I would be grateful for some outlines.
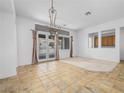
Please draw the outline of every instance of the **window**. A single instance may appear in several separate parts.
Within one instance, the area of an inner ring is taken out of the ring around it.
[[[51,35],[49,35],[49,39],[52,40],[54,40],[55,37]]]
[[[101,40],[102,47],[106,47],[104,48],[109,47],[112,48],[110,47],[115,47],[115,29],[111,29],[113,30],[102,31],[102,42]]]
[[[99,46],[98,42],[99,38],[98,40],[98,33],[93,33],[89,34],[88,43],[89,41],[89,48],[98,48],[98,44]]]
[[[37,36],[40,38],[44,38],[45,40],[46,36],[47,35],[40,34]]]
[[[65,37],[61,36],[59,38],[59,49],[69,49],[69,48],[70,42],[69,44],[70,40],[69,42],[69,37]]]
[[[59,49],[63,49],[63,37],[59,37]]]
[[[64,49],[69,49],[69,38],[64,38]]]

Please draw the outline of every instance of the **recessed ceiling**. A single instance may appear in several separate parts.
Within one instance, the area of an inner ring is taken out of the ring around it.
[[[124,0],[54,0],[54,4],[55,8],[56,9],[58,13],[57,18],[57,24],[60,25],[66,25],[67,28],[75,30],[82,29],[91,26],[99,24],[113,20],[118,19],[124,17],[124,10],[123,12],[124,6]],[[16,10],[17,15],[28,17],[32,19],[37,20],[48,23],[49,21],[48,14],[48,10],[50,7],[50,0],[15,0],[15,4]],[[90,11],[92,15],[88,16],[85,15],[86,11],[87,12]]]

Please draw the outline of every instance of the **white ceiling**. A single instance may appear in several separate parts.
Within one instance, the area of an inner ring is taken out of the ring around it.
[[[12,4],[12,0],[0,0],[0,10],[3,11],[9,12],[13,12]]]
[[[58,12],[57,19],[57,24],[62,25],[66,24],[67,26],[65,27],[76,30],[85,28],[91,26],[103,23],[109,21],[114,20],[119,18],[124,17],[124,0],[54,0],[55,5],[54,3],[55,8]],[[41,21],[48,23],[49,22],[48,15],[48,10],[50,7],[50,0],[15,0],[15,6],[17,15],[26,16],[24,17],[29,17],[29,18]],[[87,11],[91,11],[92,13],[92,15],[88,16],[84,15],[85,11],[86,13]],[[4,0],[6,1],[8,0]]]

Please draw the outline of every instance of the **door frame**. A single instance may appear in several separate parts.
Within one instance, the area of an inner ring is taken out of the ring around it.
[[[41,31],[37,31],[37,56],[38,62],[41,62],[55,60],[56,58],[56,53],[54,58],[49,58],[49,53],[48,52],[49,48],[48,50],[49,37],[50,33],[49,32]],[[39,59],[39,43],[38,36],[39,34],[43,34],[46,35],[46,39],[47,45],[46,43],[47,50],[46,48],[47,54],[46,55],[46,59]],[[56,46],[55,48],[55,54],[56,52]],[[56,42],[55,43],[56,45]]]

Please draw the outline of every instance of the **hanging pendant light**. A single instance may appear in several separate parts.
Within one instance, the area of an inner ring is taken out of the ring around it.
[[[56,33],[55,32],[54,30],[56,30],[53,28],[56,28],[56,22],[55,24],[56,20],[57,12],[54,7],[53,4],[53,0],[51,0],[51,8],[49,10],[49,14],[50,24],[49,31],[51,35]]]
[[[56,21],[57,11],[55,10],[53,4],[53,0],[51,0],[51,8],[49,9],[49,13],[50,23],[50,27],[53,28],[57,25],[55,23]]]

